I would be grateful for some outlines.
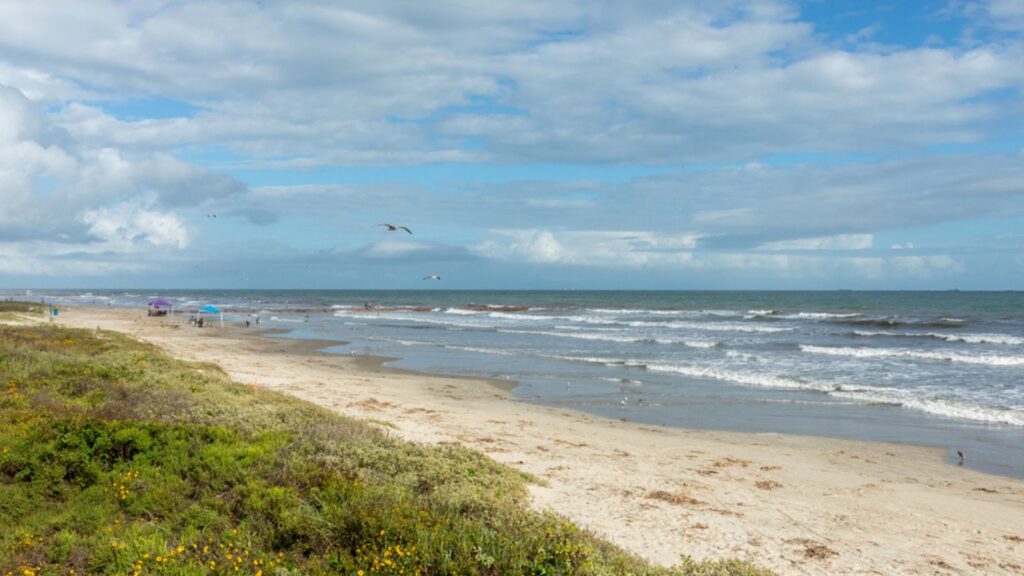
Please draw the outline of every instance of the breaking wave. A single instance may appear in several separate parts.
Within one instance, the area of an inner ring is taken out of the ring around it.
[[[878,348],[853,348],[807,345],[799,345],[801,351],[809,353],[862,358],[900,358],[920,360],[939,361],[1005,367],[1024,366],[1024,356],[1004,356],[989,354],[983,354],[973,355],[954,352],[922,351],[900,349]]]

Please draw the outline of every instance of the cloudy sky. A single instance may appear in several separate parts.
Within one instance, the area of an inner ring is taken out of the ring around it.
[[[0,0],[0,287],[439,288],[880,288],[1024,289],[1024,0],[824,0],[468,1],[407,2],[130,0]],[[373,226],[385,222],[408,225],[414,235]],[[420,280],[429,273],[442,275],[441,283]]]

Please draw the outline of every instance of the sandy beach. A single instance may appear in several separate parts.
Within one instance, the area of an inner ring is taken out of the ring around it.
[[[404,439],[420,442],[459,442],[540,479],[532,489],[534,507],[553,511],[635,553],[660,564],[673,565],[681,556],[746,559],[786,574],[1024,574],[1024,481],[988,475],[947,464],[942,449],[773,434],[746,434],[661,428],[517,402],[498,382],[424,375],[383,367],[381,359],[318,353],[324,342],[275,339],[238,327],[196,329],[185,325],[183,318],[149,318],[140,310],[79,307],[62,310],[59,322],[73,327],[117,330],[154,344],[183,359],[216,363],[240,383],[276,390],[325,406],[343,414],[373,420]]]

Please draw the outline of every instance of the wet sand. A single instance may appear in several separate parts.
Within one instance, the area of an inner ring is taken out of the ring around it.
[[[1024,481],[989,475],[946,464],[941,449],[886,443],[851,441],[815,437],[684,430],[644,425],[518,402],[499,383],[473,379],[423,375],[385,367],[381,358],[324,354],[317,351],[336,342],[273,339],[240,327],[198,329],[186,326],[183,318],[147,318],[144,311],[103,308],[62,309],[59,324],[121,331],[154,344],[179,358],[217,363],[237,381],[291,394],[350,416],[386,423],[390,433],[415,442],[459,442],[538,478],[544,483],[531,487],[534,508],[552,510],[653,562],[671,566],[684,554],[697,558],[742,558],[787,574],[1024,574]]]

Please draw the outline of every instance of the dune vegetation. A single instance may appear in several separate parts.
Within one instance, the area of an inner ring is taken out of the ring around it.
[[[40,322],[26,326],[0,326],[0,521],[0,575],[97,574],[252,574],[644,574],[755,575],[768,573],[741,562],[696,562],[684,558],[676,568],[657,568],[606,543],[559,517],[533,512],[524,506],[529,477],[458,445],[427,446],[386,437],[379,426],[341,416],[288,396],[234,383],[214,365],[183,362],[119,333],[68,329]],[[5,302],[4,314],[29,311]]]
[[[26,315],[32,317],[42,316],[47,309],[45,304],[21,302],[19,301],[0,301],[0,321],[5,322],[15,321]]]

